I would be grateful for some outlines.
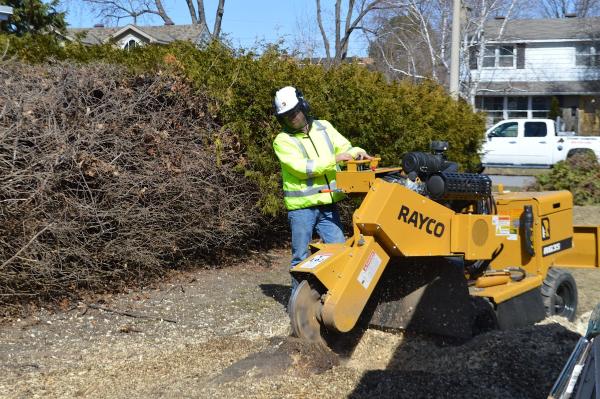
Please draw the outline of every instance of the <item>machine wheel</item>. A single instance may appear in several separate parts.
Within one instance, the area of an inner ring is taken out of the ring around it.
[[[556,315],[564,317],[572,322],[575,318],[577,308],[578,298],[576,283],[571,273],[560,269],[550,268],[541,288],[542,299],[548,316]]]
[[[363,312],[356,325],[351,331],[343,333],[336,331],[327,329],[323,324],[320,319],[322,304],[321,300],[322,294],[310,284],[307,280],[303,280],[292,292],[288,305],[288,313],[291,321],[292,335],[321,346],[326,350],[330,350],[343,357],[349,357],[353,352],[367,327],[372,312]]]
[[[323,335],[325,329],[319,320],[322,303],[320,299],[321,296],[318,291],[311,287],[308,281],[302,280],[298,286],[293,290],[288,305],[288,313],[291,321],[292,333],[296,337],[318,344],[325,345],[325,341]]]

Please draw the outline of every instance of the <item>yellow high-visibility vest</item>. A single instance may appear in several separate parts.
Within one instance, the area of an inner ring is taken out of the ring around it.
[[[328,122],[324,120],[314,120],[308,134],[301,132],[293,134],[282,132],[278,134],[273,143],[273,148],[280,162],[282,172],[284,199],[288,211],[318,205],[332,204],[344,198],[344,194],[336,192],[323,192],[323,190],[336,190],[336,166],[335,155],[346,152],[355,158],[359,152],[365,152],[361,148],[352,146],[350,142],[345,138]]]

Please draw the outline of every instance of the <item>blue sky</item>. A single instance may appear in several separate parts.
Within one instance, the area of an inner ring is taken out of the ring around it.
[[[288,47],[311,45],[315,49],[318,56],[324,53],[322,41],[316,21],[316,9],[315,0],[225,0],[225,10],[221,29],[235,46],[248,48],[261,41],[266,42],[274,42],[282,38]],[[90,27],[101,21],[92,12],[73,0],[68,0],[68,21],[71,27]],[[187,24],[192,23],[184,0],[162,0],[167,12],[176,24]],[[367,41],[360,33],[354,33],[351,40],[350,55],[366,55]],[[322,1],[324,23],[333,39],[333,1]],[[208,23],[212,30],[218,0],[205,0],[205,4]],[[141,25],[159,25],[163,23],[161,19],[154,17],[137,22]],[[118,25],[125,25],[132,20],[124,20]]]

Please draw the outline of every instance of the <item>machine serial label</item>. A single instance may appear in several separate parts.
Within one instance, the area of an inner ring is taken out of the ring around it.
[[[547,256],[555,253],[561,251],[568,249],[572,247],[572,237],[571,237],[564,240],[544,246],[542,249],[542,254],[543,256]]]
[[[415,210],[411,212],[410,208],[404,205],[402,205],[398,216],[398,220],[402,220],[404,223],[413,225],[416,229],[423,230],[428,234],[432,235],[436,237],[441,237],[444,233],[445,229],[445,225],[441,222],[436,221],[436,219],[431,218]]]
[[[305,262],[305,263],[301,265],[302,268],[307,269],[312,269],[314,268],[327,259],[333,254],[329,253],[324,253],[322,254],[317,254],[313,257]]]
[[[365,265],[363,267],[357,279],[360,284],[366,289],[368,288],[375,275],[381,263],[381,260],[377,254],[373,251],[370,254]]]

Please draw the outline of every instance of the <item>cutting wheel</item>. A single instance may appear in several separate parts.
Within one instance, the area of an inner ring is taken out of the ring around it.
[[[314,289],[310,285],[305,279],[292,291],[288,306],[288,311],[291,321],[292,331],[293,335],[299,338],[320,344],[326,344],[323,335],[324,329],[318,318],[322,304],[320,300],[320,294]]]

